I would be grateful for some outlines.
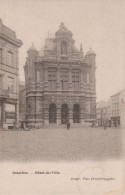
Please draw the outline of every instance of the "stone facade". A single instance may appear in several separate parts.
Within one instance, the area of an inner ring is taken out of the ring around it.
[[[96,121],[97,121],[99,126],[103,126],[103,122],[106,120],[110,122],[111,120],[111,107],[110,100],[105,101],[103,100],[99,102],[97,102],[96,107]]]
[[[45,44],[39,52],[37,50],[33,45],[27,52],[28,54],[24,68],[25,72],[26,94],[26,121],[28,126],[40,126],[52,124],[58,124],[56,125],[64,124],[69,120],[71,124],[78,123],[83,125],[88,122],[96,118],[96,88],[95,71],[96,67],[95,64],[95,60],[96,54],[90,49],[84,57],[81,44],[80,50],[77,49],[74,44],[75,42],[72,36],[73,34],[67,29],[62,22],[59,29],[55,34],[55,38],[49,37],[45,40]]]
[[[124,127],[125,125],[124,126],[125,112],[124,98],[125,100],[124,96],[125,98],[125,89],[124,89],[120,91],[110,97],[111,103],[111,118],[113,122],[118,124]]]
[[[120,121],[121,127],[125,128],[123,127],[125,127],[125,89],[121,91],[120,96],[120,106],[119,104],[120,112]]]
[[[14,128],[15,124],[18,128],[19,123],[19,91],[18,87],[19,69],[19,65],[18,60],[19,62],[19,55],[18,48],[22,46],[22,42],[16,38],[16,36],[15,32],[3,24],[1,20],[0,21],[0,128],[4,129],[13,128]]]

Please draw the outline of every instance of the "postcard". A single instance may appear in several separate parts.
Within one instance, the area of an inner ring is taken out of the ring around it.
[[[43,194],[62,194],[66,195],[70,194],[101,195],[125,195],[125,76],[125,0],[59,0],[61,1],[53,0],[0,0],[0,194]]]

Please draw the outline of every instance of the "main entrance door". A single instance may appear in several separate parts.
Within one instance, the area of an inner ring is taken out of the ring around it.
[[[74,104],[73,109],[73,123],[80,123],[80,108],[79,104]]]
[[[56,105],[54,104],[50,104],[49,107],[49,123],[56,123]]]
[[[61,122],[62,124],[66,124],[68,119],[68,105],[66,104],[62,104],[61,113]]]

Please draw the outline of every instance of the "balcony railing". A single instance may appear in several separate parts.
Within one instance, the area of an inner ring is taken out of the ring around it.
[[[26,87],[26,92],[37,91],[45,92],[43,91],[45,91],[49,93],[58,93],[60,92],[64,94],[67,93],[65,94],[69,93],[78,94],[82,94],[83,92],[87,92],[89,93],[94,92],[93,87],[94,86],[84,87],[84,90],[83,91],[79,90],[76,90],[78,91],[72,89],[71,91],[69,90],[60,90],[62,89],[56,90],[58,89],[53,90],[49,89],[49,88],[48,86],[46,90],[44,89],[45,85],[44,87],[44,82],[30,82]]]

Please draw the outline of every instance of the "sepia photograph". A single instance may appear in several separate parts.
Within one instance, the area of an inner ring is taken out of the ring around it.
[[[125,147],[125,42],[125,0],[59,0],[61,1],[53,0],[0,0],[0,169],[1,175],[0,194],[92,194],[124,195],[124,191],[125,185],[124,181],[125,175],[124,163]],[[5,188],[6,178],[8,183]],[[16,188],[12,189],[16,182]],[[37,189],[33,188],[36,183]],[[26,183],[28,178],[30,182]],[[32,184],[34,178],[35,182]]]

